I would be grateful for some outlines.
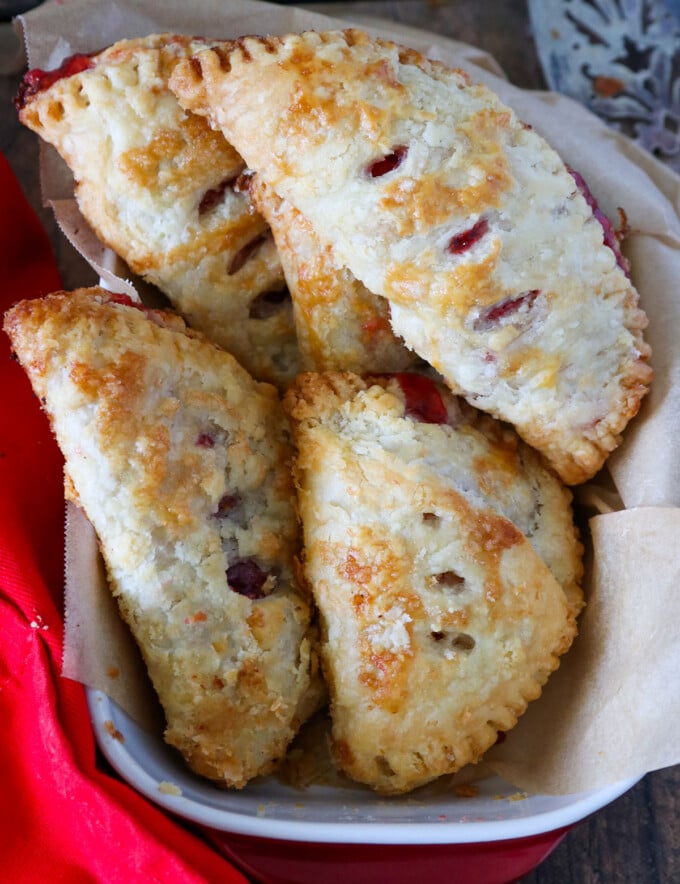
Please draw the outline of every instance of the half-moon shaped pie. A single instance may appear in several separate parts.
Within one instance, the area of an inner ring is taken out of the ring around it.
[[[66,462],[67,495],[84,510],[97,532],[113,594],[141,650],[167,719],[166,741],[180,750],[194,771],[231,787],[242,787],[251,777],[269,772],[284,755],[289,741],[321,697],[310,624],[310,607],[294,576],[299,543],[289,462],[292,454],[286,422],[274,387],[253,381],[233,357],[196,333],[190,333],[178,315],[134,306],[130,300],[94,287],[18,303],[5,317],[5,330],[48,415]]]
[[[578,179],[538,133],[526,125],[485,86],[416,52],[354,30],[243,38],[204,50],[175,68],[170,84],[185,108],[207,117],[239,151],[250,168],[308,219],[320,239],[332,246],[336,260],[376,294],[390,300],[393,330],[475,406],[513,424],[525,440],[542,452],[566,483],[584,482],[599,469],[643,398],[651,375],[641,331],[646,322],[611,229]]]
[[[575,615],[582,605],[580,548],[571,516],[570,495],[511,430],[492,431],[485,416],[480,429],[470,408],[465,409],[427,378],[407,374],[363,380],[350,372],[300,375],[284,396],[284,405],[294,424],[299,510],[304,532],[306,577],[319,608],[322,633],[321,656],[331,700],[333,745],[338,762],[349,776],[383,793],[402,793],[477,760],[496,741],[498,732],[510,730],[569,648],[576,631]]]
[[[291,305],[273,240],[264,220],[255,210],[247,194],[238,190],[237,183],[245,162],[218,132],[212,131],[205,120],[182,109],[168,87],[168,79],[177,62],[209,44],[196,38],[166,34],[119,41],[99,54],[73,57],[58,72],[28,72],[18,98],[20,120],[57,149],[74,174],[77,204],[101,241],[124,259],[132,270],[159,287],[189,324],[232,353],[256,378],[282,384],[293,378],[299,367]]]

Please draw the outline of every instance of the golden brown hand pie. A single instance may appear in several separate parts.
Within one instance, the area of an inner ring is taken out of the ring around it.
[[[287,202],[281,199],[257,176],[252,176],[249,189],[255,205],[266,220],[273,234],[292,300],[302,367],[309,370],[349,370],[361,374],[371,371],[398,371],[413,365],[419,358],[393,334],[389,318],[389,304],[385,299],[373,294],[346,269],[337,264],[330,246],[322,244],[307,219]]]
[[[237,192],[236,183],[245,163],[232,147],[200,117],[183,111],[166,85],[175,64],[208,44],[198,39],[166,34],[121,41],[93,57],[79,56],[59,72],[38,77],[28,74],[19,99],[21,121],[57,149],[74,174],[78,206],[102,242],[121,255],[134,271],[159,287],[192,327],[199,329],[234,355],[257,378],[282,384],[296,375],[298,358],[291,305],[271,234],[246,193]]]
[[[582,604],[580,550],[571,515],[570,495],[510,429],[491,429],[491,418],[483,418],[479,427],[471,409],[462,409],[430,380],[413,374],[363,380],[350,373],[302,374],[287,392],[283,402],[294,423],[299,509],[305,537],[305,573],[319,607],[322,629],[321,655],[331,698],[335,754],[345,773],[383,793],[402,793],[475,761],[497,740],[497,732],[509,730],[541,688],[576,634],[575,616]]]
[[[578,180],[537,132],[522,123],[488,88],[416,52],[354,30],[247,38],[205,50],[175,68],[170,85],[186,108],[206,116],[242,154],[249,167],[307,218],[322,241],[332,245],[334,257],[373,292],[390,299],[393,330],[476,406],[514,424],[523,438],[542,452],[567,483],[579,483],[593,475],[620,440],[620,433],[638,409],[651,375],[647,362],[649,350],[640,333],[646,322],[611,230]]]
[[[97,532],[113,593],[139,645],[167,718],[166,740],[181,751],[194,771],[230,786],[241,787],[253,776],[270,771],[320,697],[310,626],[310,609],[293,576],[298,544],[287,425],[274,388],[253,381],[231,356],[187,328],[176,314],[147,310],[95,287],[19,303],[6,315],[5,326],[17,355],[45,407],[66,462],[68,495],[84,510]]]

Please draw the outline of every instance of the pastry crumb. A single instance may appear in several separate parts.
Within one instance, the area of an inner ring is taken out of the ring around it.
[[[107,733],[114,739],[120,742],[120,743],[124,743],[125,741],[124,735],[116,728],[112,720],[106,720],[103,726]]]
[[[181,796],[183,791],[174,783],[167,781],[161,781],[158,786],[159,793],[160,792],[168,795]]]

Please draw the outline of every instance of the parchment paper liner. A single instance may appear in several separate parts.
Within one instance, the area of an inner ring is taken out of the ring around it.
[[[639,415],[628,428],[624,444],[607,462],[616,491],[589,495],[605,511],[590,521],[592,548],[586,583],[588,606],[580,619],[580,636],[543,692],[504,742],[489,752],[484,761],[520,789],[550,794],[586,790],[680,762],[680,692],[677,687],[680,664],[680,558],[676,552],[680,528],[680,457],[676,443],[680,428],[680,358],[676,342],[680,337],[680,299],[675,292],[680,275],[680,178],[569,99],[552,94],[522,91],[504,81],[495,62],[477,49],[387,21],[351,19],[379,36],[402,42],[454,66],[463,67],[494,90],[557,149],[565,160],[583,174],[604,211],[616,220],[618,206],[624,207],[632,233],[624,244],[650,325],[645,336],[652,346],[655,381]],[[30,66],[50,69],[72,52],[94,51],[122,38],[166,31],[228,38],[250,33],[282,33],[310,28],[345,27],[349,23],[299,9],[242,0],[205,0],[199,6],[183,2],[75,0],[66,4],[50,2],[22,18]],[[92,530],[75,508],[70,508],[67,524],[67,600],[64,675],[103,690],[140,720],[155,705],[145,677],[139,670],[139,658],[117,616],[103,581]],[[92,234],[73,201],[70,174],[53,150],[44,146],[41,171],[45,202],[52,204],[65,235],[114,289],[135,293],[135,281],[112,271],[110,257]],[[626,507],[617,513],[611,499]]]

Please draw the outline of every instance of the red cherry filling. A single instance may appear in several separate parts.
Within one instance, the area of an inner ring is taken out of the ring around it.
[[[235,563],[227,569],[226,574],[229,585],[232,590],[251,599],[260,599],[265,597],[264,586],[268,576],[253,560],[247,559]]]
[[[524,293],[516,297],[505,299],[495,304],[483,311],[474,322],[474,328],[476,331],[487,330],[504,322],[523,309],[530,310],[541,291],[536,289]],[[488,360],[485,355],[485,361],[490,361]]]
[[[245,264],[248,260],[266,240],[269,236],[268,231],[260,234],[244,245],[233,257],[227,271],[230,276],[236,274]]]
[[[108,293],[108,291],[106,296],[108,301],[114,303],[136,308],[145,311],[144,305],[140,303],[133,301],[129,295],[121,293]]]
[[[393,152],[379,159],[372,162],[367,168],[367,173],[373,178],[382,177],[400,166],[407,154],[408,150],[407,146],[397,146]]]
[[[374,337],[380,334],[391,331],[389,321],[386,316],[375,315],[362,323],[362,330],[370,338]]]
[[[249,318],[261,320],[269,318],[280,311],[290,299],[290,292],[285,288],[280,290],[265,292],[260,294],[254,298],[250,305],[249,312]]]
[[[594,216],[601,226],[603,230],[603,238],[604,244],[612,250],[615,256],[617,264],[627,277],[630,276],[628,263],[620,249],[619,239],[615,230],[610,220],[599,207],[596,200],[584,179],[578,172],[567,166],[568,171],[574,179],[578,188],[592,211]]]
[[[470,228],[452,237],[448,245],[448,251],[452,254],[460,254],[466,251],[476,244],[488,231],[489,227],[488,219],[482,218]]]
[[[395,377],[401,388],[405,398],[405,414],[409,417],[425,423],[443,424],[448,422],[448,412],[436,385],[429,379],[419,375],[406,373],[398,373]]]
[[[227,516],[241,501],[239,494],[225,494],[219,501],[216,516],[221,517]]]
[[[200,447],[209,448],[213,448],[215,444],[215,440],[213,436],[208,433],[200,433],[196,439],[195,444]]]
[[[164,311],[151,308],[139,302],[133,300],[129,295],[122,293],[114,293],[106,292],[106,298],[108,302],[134,308],[144,313],[149,320],[162,327],[165,322],[165,315]]]
[[[202,216],[216,208],[219,203],[223,201],[225,193],[227,189],[233,189],[239,177],[238,175],[223,180],[218,186],[205,192],[199,204],[198,209],[199,217]]]
[[[38,68],[27,71],[22,80],[17,95],[14,100],[15,107],[19,112],[33,96],[47,89],[59,80],[92,68],[94,64],[91,54],[81,54],[73,55],[65,59],[59,67],[48,72]]]

